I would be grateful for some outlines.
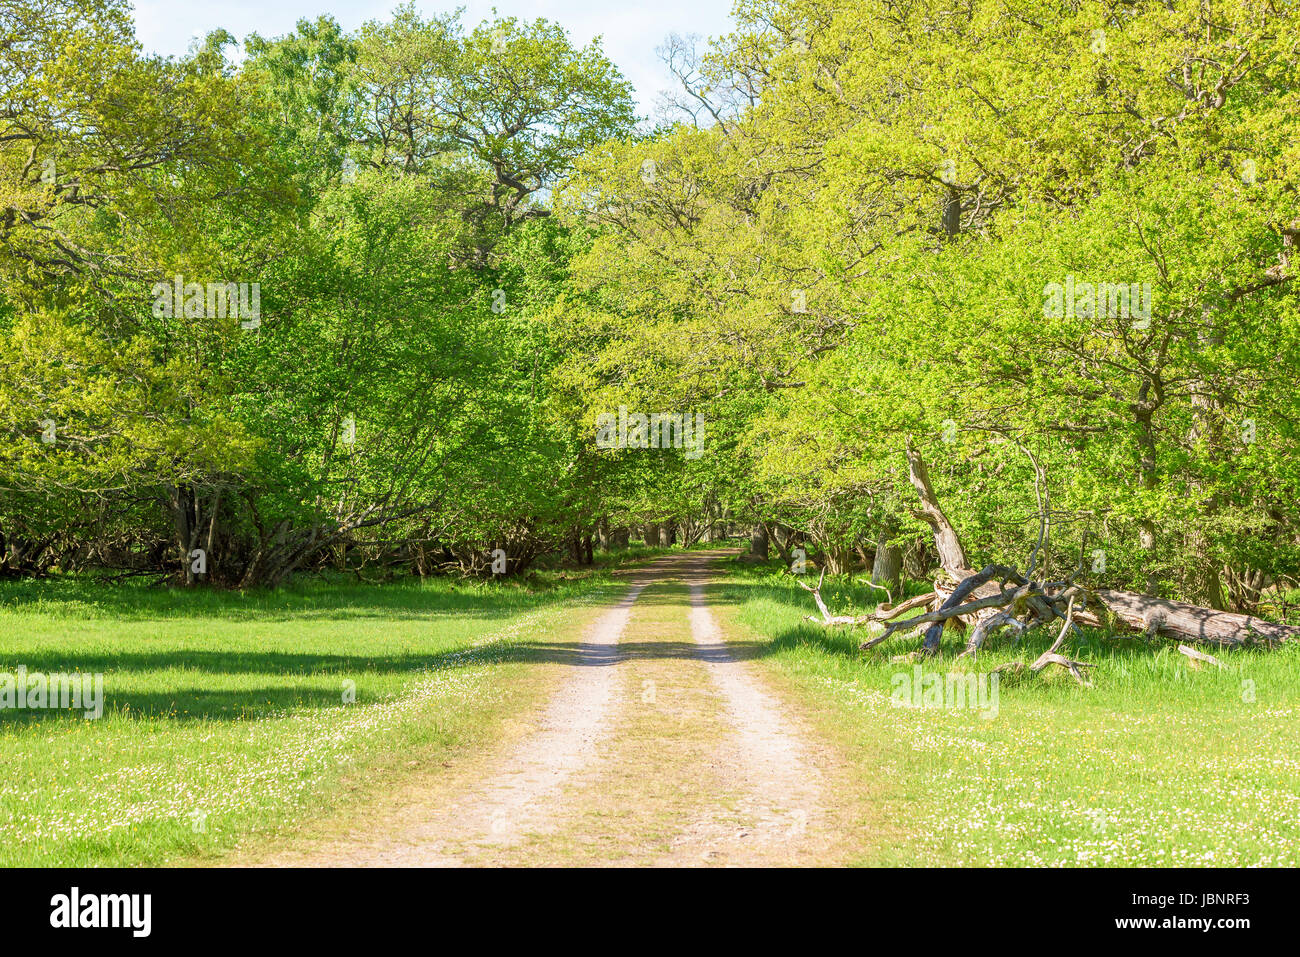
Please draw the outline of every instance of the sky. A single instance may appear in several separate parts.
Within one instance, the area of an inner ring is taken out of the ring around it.
[[[667,73],[654,51],[669,33],[717,36],[731,31],[731,0],[458,0],[421,0],[417,5],[424,15],[465,6],[463,21],[468,27],[492,16],[494,6],[499,15],[533,19],[540,16],[563,24],[577,45],[584,45],[598,35],[602,36],[605,53],[635,86],[641,115],[651,114],[659,91],[671,85]],[[353,30],[369,19],[384,19],[400,0],[163,0],[134,0],[137,36],[147,54],[182,55],[193,39],[221,26],[242,40],[249,32],[272,38],[291,31],[298,20],[329,13],[347,30]]]

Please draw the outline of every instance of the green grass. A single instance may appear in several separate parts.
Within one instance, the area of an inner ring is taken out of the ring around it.
[[[605,571],[543,570],[527,582],[398,581],[372,586],[337,577],[307,579],[278,592],[183,591],[69,578],[0,583],[0,671],[104,673],[107,712],[96,721],[73,712],[0,710],[0,865],[136,865],[211,858],[259,833],[274,833],[332,804],[350,776],[382,789],[384,768],[409,755],[477,745],[510,696],[511,681],[536,658],[540,636],[567,626],[577,606],[623,593]],[[863,851],[860,863],[1059,865],[1294,865],[1300,862],[1300,648],[1219,653],[1227,669],[1193,671],[1170,644],[1091,637],[1070,653],[1096,665],[1090,690],[1059,672],[1000,683],[994,717],[973,708],[899,707],[890,695],[913,665],[890,663],[889,656],[912,650],[918,640],[898,637],[865,654],[856,647],[864,636],[805,622],[813,603],[790,576],[733,564],[731,575],[710,594],[731,616],[766,639],[755,660],[794,681],[824,728],[839,736],[905,837]],[[1053,637],[1037,633],[1015,648],[999,641],[972,664],[946,656],[925,665],[926,673],[985,672],[1002,662],[1033,659]],[[824,594],[835,611],[868,610],[879,595],[856,586],[828,582]],[[344,704],[345,681],[355,689],[355,703]],[[658,550],[637,549],[622,559],[644,558]]]
[[[305,580],[277,592],[185,591],[69,578],[0,583],[0,672],[103,673],[106,705],[102,718],[88,721],[80,711],[0,710],[0,865],[141,865],[214,854],[260,831],[283,828],[311,809],[327,806],[346,774],[380,766],[405,751],[453,746],[474,739],[484,719],[506,696],[502,664],[528,659],[532,637],[563,625],[573,606],[623,591],[604,571],[543,571],[524,582],[396,581],[379,586],[333,578]],[[645,557],[647,550],[620,553],[621,561]]]
[[[1013,866],[1292,865],[1300,864],[1300,647],[1217,653],[1226,669],[1192,670],[1173,644],[1090,636],[1070,646],[1071,657],[1095,663],[1090,690],[1054,666],[1040,677],[1000,682],[995,716],[982,717],[979,708],[902,706],[892,697],[903,678],[913,677],[913,665],[889,660],[918,646],[919,638],[896,637],[864,653],[857,648],[867,633],[825,629],[802,619],[816,608],[792,578],[765,568],[736,568],[715,594],[741,623],[769,640],[761,660],[791,679],[843,737],[891,805],[889,816],[908,825],[913,835],[902,846],[873,850],[861,863]],[[925,673],[978,672],[1012,660],[1032,661],[1056,636],[1036,632],[1016,647],[999,640],[974,663],[954,661],[956,639],[945,638],[945,656],[924,665]],[[822,591],[835,612],[870,611],[880,594],[849,583],[828,583]]]

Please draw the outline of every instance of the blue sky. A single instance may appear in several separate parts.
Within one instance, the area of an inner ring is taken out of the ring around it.
[[[668,76],[653,52],[669,32],[714,36],[731,31],[730,0],[496,0],[438,0],[417,4],[425,14],[465,7],[464,21],[468,26],[490,17],[494,6],[501,16],[543,17],[562,23],[579,46],[601,34],[606,53],[636,87],[642,115],[650,113],[658,91],[669,85]],[[222,26],[241,39],[251,32],[276,37],[291,30],[298,19],[329,12],[349,31],[370,19],[385,18],[399,0],[222,0],[216,3],[199,0],[134,0],[137,36],[147,52],[174,56],[185,52],[193,37]]]

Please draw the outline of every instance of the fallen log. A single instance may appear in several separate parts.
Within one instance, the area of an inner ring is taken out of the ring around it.
[[[1075,624],[1114,630],[1133,629],[1151,636],[1226,647],[1300,640],[1300,627],[1278,624],[1247,615],[1225,612],[1152,596],[1108,589],[1097,589],[1085,593],[1084,607],[1074,610]],[[909,442],[906,450],[910,480],[922,503],[918,515],[932,528],[943,568],[952,579],[954,589],[977,573],[970,568],[959,535],[941,507],[930,483],[928,470],[918,449]],[[991,597],[997,586],[983,583],[974,593],[977,597]],[[932,635],[928,631],[926,645],[929,651],[937,649],[938,634]],[[977,622],[990,619],[1001,613],[996,610],[983,610]],[[1044,589],[1051,599],[1060,599],[1050,585]],[[1035,609],[1041,619],[1046,611],[1040,603]],[[936,591],[942,594],[943,585],[937,582]]]
[[[1217,610],[1153,596],[1111,589],[1081,590],[1090,607],[1074,612],[1074,622],[1080,626],[1100,628],[1119,633],[1132,632],[1152,637],[1222,647],[1238,647],[1300,640],[1300,627],[1272,622],[1254,616]],[[998,615],[997,584],[980,581],[980,573],[958,568],[952,582],[936,582],[936,593],[942,601],[948,601],[965,584],[974,580],[981,583],[966,596],[987,599],[967,604],[969,611],[981,613],[972,620],[979,624]],[[1041,593],[1057,601],[1060,597],[1048,587]],[[1039,597],[1025,594],[1023,588],[1017,590],[1017,597]],[[934,618],[923,616],[917,623]],[[927,639],[939,637],[927,632]]]
[[[1216,610],[1151,596],[1107,589],[1097,589],[1091,593],[1113,618],[1127,627],[1151,636],[1226,647],[1279,643],[1300,639],[1300,627],[1274,623],[1253,616]]]
[[[1038,671],[1048,663],[1064,666],[1083,683],[1082,664],[1055,654],[1068,632],[1077,632],[1079,625],[1103,628],[1111,632],[1131,630],[1150,636],[1224,647],[1279,643],[1300,639],[1300,627],[1274,623],[1249,615],[1220,611],[1152,596],[1110,589],[1089,590],[1073,582],[1079,571],[1063,582],[1042,583],[1028,580],[1034,564],[1032,557],[1025,575],[1010,567],[990,565],[978,572],[970,568],[959,536],[938,502],[920,452],[908,442],[909,477],[922,503],[916,515],[931,526],[943,568],[949,581],[937,580],[933,594],[863,616],[835,616],[819,596],[824,572],[816,587],[803,585],[814,597],[823,617],[808,616],[809,620],[828,626],[890,622],[881,634],[862,643],[861,648],[871,648],[897,633],[928,625],[919,655],[936,655],[946,625],[975,625],[963,655],[973,655],[991,632],[1007,627],[1018,636],[1060,618],[1065,620],[1060,639],[1031,670]],[[918,607],[924,601],[929,610],[917,618],[891,621],[909,607]]]

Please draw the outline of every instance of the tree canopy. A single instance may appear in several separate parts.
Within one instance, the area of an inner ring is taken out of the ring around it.
[[[834,572],[893,556],[918,578],[936,562],[908,475],[907,448],[925,455],[938,493],[972,551],[993,560],[1021,559],[1042,533],[1046,569],[1084,567],[1094,581],[1244,611],[1300,572],[1295,374],[1300,365],[1294,250],[1300,231],[1296,10],[1271,1],[740,0],[733,34],[710,41],[671,37],[663,52],[678,82],[657,125],[637,124],[630,86],[596,43],[578,48],[558,23],[501,18],[467,28],[458,14],[425,18],[411,4],[350,34],[325,15],[280,38],[247,37],[239,65],[224,56],[235,38],[219,30],[179,60],[142,55],[124,0],[19,0],[0,6],[0,571],[21,575],[84,567],[164,570],[189,583],[270,584],[353,551],[397,567],[484,570],[498,547],[514,573],[548,550],[589,553],[594,535],[616,543],[628,528],[691,542],[718,525],[761,527],[783,554],[800,545]],[[597,423],[630,419],[666,442],[600,442]],[[679,440],[699,420],[695,451]]]

